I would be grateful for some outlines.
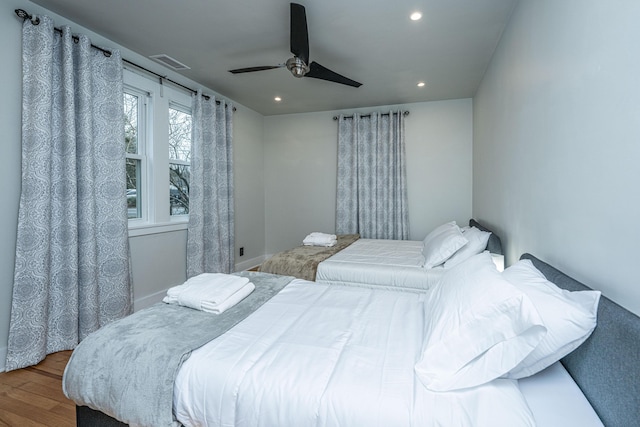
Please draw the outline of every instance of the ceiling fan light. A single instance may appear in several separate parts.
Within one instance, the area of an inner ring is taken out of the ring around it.
[[[299,66],[295,66],[290,70],[294,76],[299,78],[304,76],[305,72],[304,68]]]

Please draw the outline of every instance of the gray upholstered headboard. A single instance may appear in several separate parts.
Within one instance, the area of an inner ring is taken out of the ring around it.
[[[489,229],[476,221],[476,220],[470,218],[469,226],[478,228],[480,230],[492,233],[489,238],[489,240],[487,244],[487,248],[491,253],[500,255],[504,255],[504,254],[500,238],[498,236],[493,230]]]
[[[584,344],[562,359],[562,363],[581,389],[604,424],[608,427],[617,426],[624,427],[640,425],[640,318],[602,295],[599,303],[597,325],[594,331]],[[548,279],[559,287],[573,291],[591,289],[531,255],[525,253],[520,259],[530,259],[534,264]]]

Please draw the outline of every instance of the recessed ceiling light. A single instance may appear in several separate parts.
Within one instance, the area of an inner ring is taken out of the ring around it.
[[[423,81],[420,82],[416,85],[419,87],[423,87],[425,86],[425,82],[421,82]]]
[[[410,15],[410,19],[414,21],[417,21],[421,19],[422,17],[422,13],[417,11],[415,12],[414,12]]]
[[[273,99],[277,102],[283,101],[282,100],[282,98],[278,96],[277,96]]]

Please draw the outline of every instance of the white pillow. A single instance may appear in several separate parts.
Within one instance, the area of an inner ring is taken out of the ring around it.
[[[486,248],[491,233],[483,231],[475,227],[472,227],[462,232],[463,236],[468,240],[468,244],[465,245],[452,255],[444,264],[444,268],[450,268],[466,260],[472,256],[483,252]]]
[[[426,329],[421,358],[415,365],[415,372],[422,383],[427,389],[435,391],[449,391],[481,385],[504,375],[520,363],[538,344],[545,335],[546,330],[538,313],[529,298],[503,278],[497,270],[488,252],[483,252],[446,272],[438,284],[426,296],[425,307]]]
[[[424,269],[430,269],[443,263],[457,251],[469,242],[462,234],[462,233],[454,220],[438,227],[428,234],[423,241],[423,254],[425,258]]]
[[[532,353],[506,375],[507,378],[518,379],[532,375],[551,365],[575,349],[587,339],[596,327],[597,311],[601,293],[597,291],[580,291],[572,292],[560,288],[546,279],[544,275],[536,268],[530,260],[520,260],[502,273],[503,277],[529,296],[539,313],[547,329],[547,334]]]

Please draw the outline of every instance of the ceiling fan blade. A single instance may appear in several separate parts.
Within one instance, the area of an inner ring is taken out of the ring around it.
[[[305,7],[299,4],[291,3],[290,6],[290,49],[292,53],[306,64],[308,64],[309,54],[308,32]]]
[[[310,65],[310,70],[305,75],[305,77],[310,77],[325,80],[342,84],[354,87],[360,87],[362,84],[341,75],[332,71],[321,65],[313,61]]]
[[[229,72],[235,74],[252,72],[259,71],[268,70],[277,68],[281,68],[285,66],[285,64],[279,64],[281,65],[271,66],[262,66],[243,68],[231,70],[229,70]]]

